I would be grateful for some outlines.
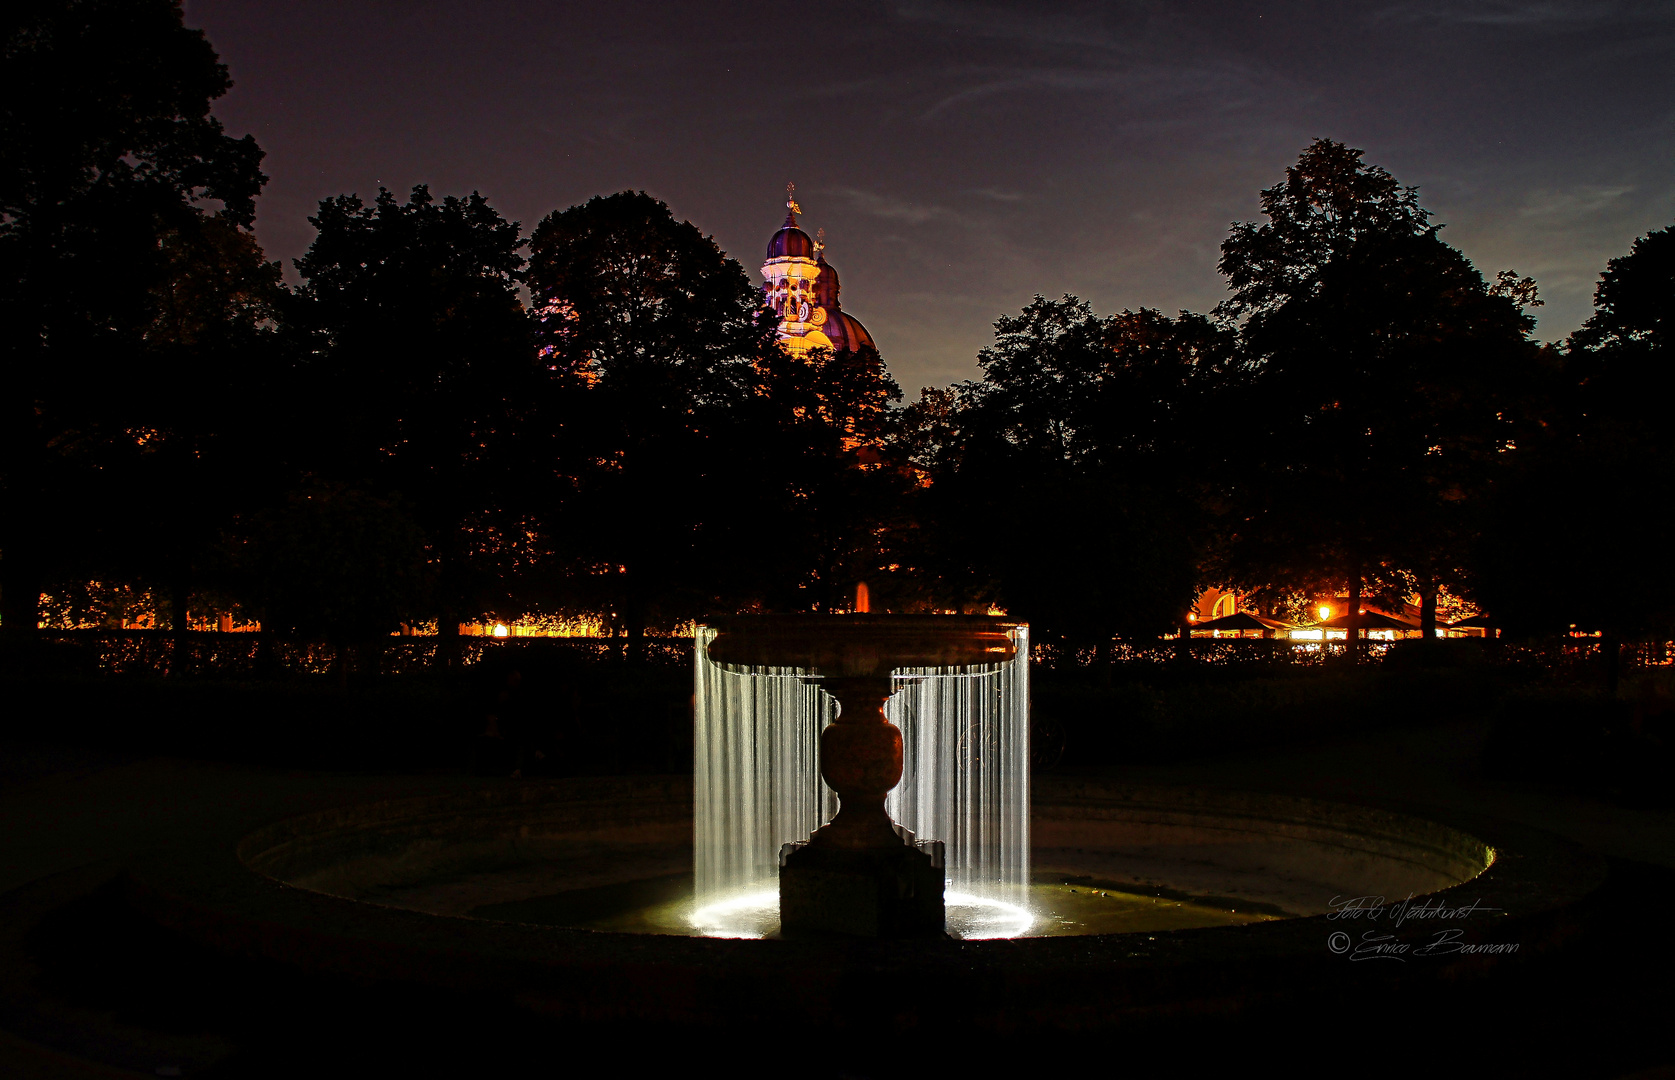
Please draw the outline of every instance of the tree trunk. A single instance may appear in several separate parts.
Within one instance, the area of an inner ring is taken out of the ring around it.
[[[438,669],[451,670],[457,665],[460,651],[460,637],[457,613],[445,608],[438,615],[438,643],[433,663]]]
[[[376,681],[382,672],[384,659],[389,643],[388,636],[379,636],[368,640],[356,646],[356,655],[363,674],[363,682],[369,681],[365,676],[370,676],[371,681]]]
[[[439,552],[436,595],[438,604],[437,647],[433,664],[437,668],[450,673],[460,666],[461,650],[459,627],[461,590],[457,586],[456,560],[450,545],[449,550]],[[455,536],[449,532],[447,541],[451,546]]]
[[[178,576],[170,583],[169,591],[171,614],[171,655],[170,675],[181,676],[187,674],[192,665],[189,609],[190,587],[184,580]]]
[[[1424,641],[1431,641],[1435,639],[1437,626],[1437,608],[1438,588],[1434,580],[1427,579],[1421,582],[1420,594],[1421,608],[1421,636]]]
[[[26,347],[18,337],[11,337],[0,356],[9,377],[0,420],[0,472],[7,480],[0,488],[0,636],[16,645],[37,639],[41,593],[45,582],[39,525],[47,516],[44,495],[47,486],[44,466],[46,447],[26,373],[49,362],[38,346]],[[14,309],[20,311],[46,310],[26,304]]]
[[[38,631],[41,589],[41,579],[29,563],[27,551],[9,546],[0,557],[0,631],[9,642],[20,643],[34,640]]]
[[[630,665],[639,665],[643,663],[645,652],[646,606],[641,593],[631,575],[624,614],[626,622],[627,644],[627,660]]]
[[[277,679],[281,674],[277,645],[273,631],[265,627],[257,632],[258,639],[254,667],[258,679]]]
[[[1347,626],[1347,655],[1351,663],[1358,664],[1361,659],[1361,621],[1360,614],[1362,591],[1361,567],[1358,561],[1352,564],[1349,579],[1349,598],[1346,622]]]
[[[1611,700],[1616,698],[1620,682],[1622,645],[1621,640],[1615,632],[1608,631],[1602,634],[1599,647],[1600,651],[1606,693]]]

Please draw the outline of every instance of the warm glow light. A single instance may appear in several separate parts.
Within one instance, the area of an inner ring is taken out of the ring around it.
[[[493,629],[493,636],[497,638],[503,638],[508,636],[509,632],[507,627],[504,624],[496,623]]]
[[[1330,618],[1332,609],[1329,605],[1320,605],[1317,609],[1320,620],[1324,621]]]
[[[705,937],[750,939],[763,937],[762,933],[752,928],[771,912],[777,916],[779,897],[777,889],[738,895],[696,909],[689,916],[689,923]]]
[[[1033,926],[1036,917],[1022,905],[959,892],[946,892],[945,899],[950,934],[963,940],[987,940],[1024,936]],[[703,936],[715,938],[758,939],[777,921],[779,898],[777,889],[738,894],[693,910],[688,917],[689,924]]]
[[[946,907],[955,918],[948,920],[967,924],[958,935],[962,940],[981,940],[1019,937],[1027,933],[1033,925],[1034,917],[1029,910],[1019,905],[963,893],[947,892],[944,898]]]

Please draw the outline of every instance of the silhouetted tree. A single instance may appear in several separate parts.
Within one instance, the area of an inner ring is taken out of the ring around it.
[[[980,612],[999,601],[998,561],[982,539],[995,524],[983,519],[990,500],[980,477],[962,470],[968,438],[967,421],[975,416],[972,400],[981,384],[967,381],[946,388],[924,387],[918,399],[902,409],[891,436],[893,456],[904,463],[915,486],[903,497],[904,517],[910,527],[897,533],[903,543],[914,606],[933,611]]]
[[[404,204],[384,189],[370,207],[351,194],[324,201],[313,219],[319,234],[297,267],[304,280],[295,320],[311,335],[302,386],[316,407],[301,414],[299,464],[317,474],[399,498],[428,536],[436,575],[435,612],[444,639],[456,637],[459,621],[503,600],[508,576],[531,556],[539,498],[552,492],[537,481],[548,459],[520,444],[540,394],[528,324],[517,290],[524,265],[518,226],[503,219],[479,194],[435,200],[421,184]]]
[[[1401,186],[1386,170],[1362,161],[1363,152],[1328,139],[1318,139],[1303,151],[1297,164],[1287,168],[1284,182],[1259,193],[1266,222],[1236,222],[1223,244],[1219,267],[1234,294],[1216,307],[1216,314],[1226,318],[1247,318],[1273,311],[1291,299],[1314,294],[1326,265],[1365,236],[1418,236],[1430,232],[1429,213],[1418,205],[1417,188]]]
[[[1432,235],[1366,238],[1326,266],[1315,295],[1291,300],[1247,336],[1263,363],[1254,384],[1242,494],[1241,561],[1248,576],[1301,589],[1344,582],[1357,611],[1365,581],[1380,578],[1399,595],[1420,591],[1434,627],[1434,590],[1465,563],[1499,456],[1514,435],[1507,417],[1534,350],[1525,337],[1532,323],[1511,300],[1491,294],[1469,261]]]
[[[937,397],[923,398],[911,419],[941,425],[952,444],[936,451],[936,507],[943,537],[963,539],[964,552],[944,559],[977,581],[990,580],[1006,609],[1070,640],[1105,647],[1113,635],[1149,637],[1178,624],[1194,592],[1199,495],[1192,436],[1209,373],[1221,370],[1232,356],[1232,336],[1197,315],[1171,319],[1148,309],[1099,319],[1085,302],[1069,296],[1051,301],[1039,297],[1018,316],[997,321],[995,342],[978,357],[985,378],[958,388],[952,415],[933,413]]]
[[[1246,586],[1313,591],[1347,586],[1353,621],[1369,581],[1398,596],[1416,588],[1425,599],[1427,629],[1434,624],[1435,589],[1465,563],[1486,490],[1512,437],[1512,404],[1533,360],[1529,320],[1512,297],[1490,287],[1463,256],[1437,238],[1411,188],[1402,188],[1382,170],[1360,163],[1360,153],[1323,140],[1310,147],[1283,186],[1264,192],[1264,206],[1278,216],[1266,226],[1237,225],[1224,248],[1222,266],[1236,295],[1223,309],[1248,315],[1241,332],[1252,377],[1227,456],[1233,512],[1225,522],[1224,574]]]
[[[1667,357],[1675,345],[1675,225],[1636,239],[1628,255],[1609,260],[1594,294],[1595,312],[1570,339],[1571,348],[1600,356],[1610,350],[1623,350],[1615,355],[1621,365],[1633,362],[1621,358],[1631,353]],[[1636,364],[1637,377],[1655,377],[1652,364]]]
[[[901,392],[874,350],[836,353],[819,349],[801,357],[771,346],[761,353],[752,396],[729,414],[733,422],[722,437],[733,444],[731,456],[755,475],[742,485],[751,493],[740,509],[755,522],[741,521],[733,534],[753,551],[737,584],[743,594],[753,592],[774,609],[786,610],[848,610],[858,582],[868,582],[876,611],[913,602],[905,580],[913,576],[903,534],[910,530],[905,499],[917,482],[892,440]]]
[[[650,622],[672,623],[702,613],[724,584],[726,563],[735,565],[768,537],[741,535],[740,526],[752,520],[751,489],[759,477],[729,413],[748,404],[756,392],[759,361],[771,347],[774,323],[742,268],[688,222],[676,222],[666,205],[642,193],[623,192],[547,215],[531,239],[530,288],[540,325],[539,354],[548,370],[582,388],[561,414],[584,464],[562,530],[575,557],[578,589],[593,591],[587,602],[615,611],[636,646]]]
[[[1637,239],[1629,254],[1609,261],[1595,292],[1595,313],[1568,341],[1563,363],[1550,382],[1551,405],[1520,445],[1520,466],[1501,491],[1495,529],[1484,552],[1491,573],[1486,596],[1492,613],[1515,632],[1561,632],[1572,626],[1605,633],[1608,644],[1626,637],[1675,630],[1675,590],[1658,570],[1675,540],[1675,440],[1667,415],[1675,370],[1675,226]]]
[[[228,244],[251,226],[262,155],[252,138],[232,139],[209,113],[210,103],[231,87],[227,72],[201,33],[184,28],[179,4],[160,0],[62,0],[10,9],[0,20],[0,340],[4,384],[0,389],[0,602],[7,634],[32,633],[40,591],[52,575],[84,574],[101,555],[86,544],[105,508],[91,496],[104,463],[141,452],[183,454],[190,437],[161,422],[152,410],[160,398],[175,397],[169,416],[211,415],[218,406],[194,402],[212,391],[169,368],[185,354],[159,347],[158,328],[183,277],[178,254],[218,231]]]
[[[295,634],[331,643],[337,649],[336,666],[343,670],[343,650],[389,636],[402,622],[414,622],[432,610],[426,534],[400,505],[339,484],[316,484],[289,494],[280,505],[255,513],[235,541],[233,561],[241,589],[267,631]]]
[[[143,350],[134,358],[149,370],[135,403],[137,415],[144,415],[147,434],[111,473],[125,493],[109,499],[124,532],[108,546],[133,560],[137,576],[161,582],[166,588],[172,624],[178,636],[189,628],[189,601],[195,589],[214,582],[219,534],[233,516],[284,490],[282,465],[273,451],[282,443],[281,419],[259,403],[269,400],[284,360],[277,322],[286,296],[277,263],[266,262],[253,236],[217,216],[187,222],[162,239],[169,274],[156,290],[156,315],[142,335]]]

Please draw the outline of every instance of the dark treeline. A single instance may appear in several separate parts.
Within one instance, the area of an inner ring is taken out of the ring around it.
[[[1206,585],[1237,589],[1265,613],[1285,617],[1321,594],[1392,603],[1416,593],[1429,630],[1442,596],[1478,604],[1511,634],[1596,630],[1616,638],[1667,632],[1675,605],[1659,559],[1670,547],[1675,463],[1666,410],[1675,286],[1675,229],[1646,236],[1604,270],[1592,319],[1562,346],[1532,339],[1535,282],[1507,270],[1488,280],[1448,243],[1410,189],[1342,144],[1318,140],[1262,199],[1263,222],[1235,224],[1221,251],[1230,296],[1211,313],[1097,312],[1075,297],[1035,300],[997,323],[976,380],[904,400],[875,354],[790,356],[775,344],[775,321],[741,264],[644,193],[622,192],[549,214],[527,233],[477,195],[342,195],[321,204],[292,288],[251,235],[263,152],[224,133],[209,107],[230,85],[226,69],[173,3],[78,0],[6,14],[0,129],[0,328],[5,356],[0,466],[0,598],[6,635],[32,634],[47,594],[76,609],[51,616],[83,625],[114,621],[138,594],[175,630],[220,612],[293,633],[347,643],[433,623],[446,640],[463,621],[588,613],[633,639],[718,610],[845,611],[864,581],[878,611],[1006,611],[1067,642],[1099,646],[1171,632]]]

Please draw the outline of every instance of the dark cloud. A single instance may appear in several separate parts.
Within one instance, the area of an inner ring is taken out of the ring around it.
[[[994,318],[1041,294],[1080,293],[1104,311],[1141,305],[1205,310],[1223,295],[1214,264],[1229,222],[1257,214],[1257,197],[1315,136],[1343,139],[1413,185],[1456,243],[1487,273],[1513,266],[1543,283],[1542,336],[1560,338],[1585,317],[1598,269],[1641,233],[1675,221],[1674,3],[1486,0],[1439,3],[990,3],[838,0],[820,5],[524,2],[343,4],[220,0],[187,7],[231,66],[238,85],[219,111],[234,131],[251,130],[270,153],[259,231],[275,256],[296,257],[312,235],[304,219],[323,196],[424,182],[445,193],[478,190],[525,225],[590,195],[633,187],[660,196],[753,269],[782,214],[783,184],[795,180],[809,227],[824,226],[846,295],[908,388],[968,376]]]
[[[1625,23],[1639,21],[1675,21],[1675,4],[1664,0],[1643,0],[1639,2],[1616,2],[1612,0],[1452,0],[1447,2],[1393,4],[1376,12],[1375,19],[1395,21],[1474,24],[1493,26],[1556,28],[1585,23]]]

